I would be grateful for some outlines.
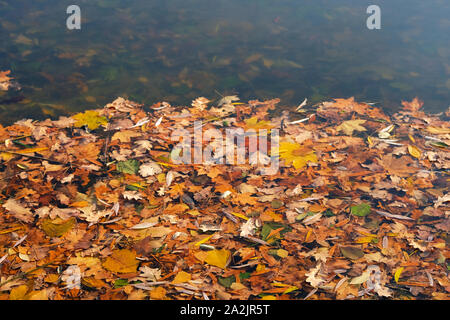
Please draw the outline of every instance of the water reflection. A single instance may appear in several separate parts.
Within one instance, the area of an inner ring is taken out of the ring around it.
[[[213,1],[199,0],[94,0],[76,1],[82,11],[82,31],[67,30],[65,26],[66,8],[75,1],[48,0],[0,1],[1,31],[0,70],[10,69],[23,87],[22,91],[0,95],[0,116],[3,123],[26,117],[41,118],[101,106],[118,96],[125,96],[147,104],[162,100],[183,105],[202,95],[211,98],[237,93],[243,100],[281,97],[284,105],[299,103],[306,97],[313,102],[335,97],[356,96],[359,100],[377,102],[394,111],[402,99],[409,100],[417,95],[425,101],[425,107],[431,111],[442,111],[448,107],[450,99],[450,20],[450,4],[444,0],[376,1],[382,10],[382,29],[374,31],[366,29],[366,9],[369,3],[353,0],[330,1],[286,0],[217,0]]]

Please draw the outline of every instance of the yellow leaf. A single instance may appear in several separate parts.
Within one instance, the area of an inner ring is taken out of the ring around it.
[[[248,217],[244,215],[239,213],[235,213],[231,212],[232,214],[233,215],[237,217],[241,218],[248,221],[249,219]]]
[[[95,111],[89,110],[83,113],[79,113],[71,117],[76,120],[78,121],[73,125],[76,127],[80,127],[87,126],[90,130],[94,130],[103,125],[107,124],[107,119],[104,117],[99,115],[99,113]]]
[[[280,158],[285,160],[286,165],[293,165],[295,169],[303,168],[309,162],[317,163],[318,160],[317,157],[313,151],[300,145],[296,143],[282,142],[279,148],[279,152]]]
[[[256,271],[256,273],[265,271],[266,268],[264,264],[258,264],[255,271]]]
[[[277,297],[272,295],[267,295],[263,297],[262,296],[261,300],[277,300]]]
[[[42,289],[44,290],[37,291],[33,291],[28,294],[27,295],[27,300],[48,300],[48,296],[47,289]]]
[[[244,289],[246,289],[246,286],[241,283],[233,282],[230,287],[231,289],[236,291]]]
[[[367,121],[365,120],[358,119],[356,120],[351,120],[343,122],[342,124],[337,127],[336,126],[337,131],[342,131],[347,135],[352,135],[354,131],[366,131],[366,128],[360,125],[363,124]]]
[[[47,236],[52,237],[59,237],[65,234],[66,233],[75,225],[76,221],[75,217],[73,217],[65,221],[59,218],[54,219],[56,220],[46,219],[44,220],[41,227]]]
[[[104,268],[110,271],[117,273],[132,273],[136,272],[139,262],[136,258],[136,256],[134,252],[130,250],[126,249],[120,250],[114,250],[112,254],[102,264]]]
[[[76,201],[78,202],[74,202],[70,204],[71,207],[82,208],[87,207],[91,204],[87,201]]]
[[[205,243],[211,239],[211,237],[215,234],[212,234],[204,238],[196,243],[195,242],[195,246],[199,246],[204,243]]]
[[[427,128],[427,131],[433,134],[449,134],[450,132],[450,128],[437,127],[431,126]]]
[[[191,280],[191,274],[187,273],[183,271],[179,271],[172,282],[172,284],[175,284],[187,282]]]
[[[14,157],[14,154],[5,152],[1,152],[0,154],[0,158],[4,161],[6,162],[10,160]]]
[[[208,264],[224,269],[228,263],[231,254],[229,250],[223,249],[219,249],[221,250],[213,250],[209,251],[207,257],[206,255],[205,262]]]
[[[187,213],[193,216],[197,216],[201,214],[200,213],[198,210],[195,209],[187,211]]]
[[[265,120],[258,121],[258,118],[256,117],[252,117],[252,118],[245,120],[245,128],[246,130],[251,129],[257,130],[262,129],[269,129],[273,128],[273,126],[270,121],[263,121]]]
[[[54,283],[58,281],[59,279],[59,275],[57,274],[48,274],[44,279],[44,281],[50,283]]]
[[[359,243],[370,243],[375,239],[376,239],[375,237],[367,236],[365,237],[361,237],[355,240],[357,241],[354,242]]]
[[[82,281],[82,284],[90,288],[100,288],[108,286],[100,279],[96,279],[93,277],[89,277],[87,278],[82,278],[81,283]]]
[[[44,147],[42,148],[30,148],[19,150],[15,150],[14,152],[16,153],[25,154],[39,152],[44,151],[49,149]]]
[[[25,298],[25,296],[28,290],[28,288],[26,285],[22,285],[12,289],[10,293],[9,300],[24,300]]]
[[[414,157],[418,159],[421,157],[421,152],[417,147],[410,145],[408,145],[408,150],[410,154]]]
[[[404,267],[400,267],[395,271],[394,278],[396,283],[398,283],[400,277],[404,269]]]
[[[277,251],[277,255],[282,258],[286,258],[289,254],[290,253],[286,250],[282,249],[278,249]]]
[[[162,287],[157,287],[150,291],[150,298],[154,300],[162,300],[166,298],[166,290]]]

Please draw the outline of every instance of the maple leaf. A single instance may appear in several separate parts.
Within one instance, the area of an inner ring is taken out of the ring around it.
[[[141,200],[142,198],[142,196],[136,191],[124,191],[123,194],[122,194],[125,199],[130,200]]]
[[[317,163],[318,160],[316,154],[311,150],[296,143],[286,142],[281,142],[279,149],[279,154],[280,158],[285,160],[286,165],[293,165],[295,169],[303,168],[309,162]]]
[[[102,125],[106,125],[107,121],[106,117],[100,116],[98,112],[89,110],[83,113],[79,113],[71,117],[76,120],[78,121],[73,125],[76,127],[80,127],[87,126],[90,130],[94,130],[98,128]]]
[[[411,166],[407,166],[412,163],[411,158],[404,156],[397,158],[391,154],[386,155],[382,156],[380,160],[380,164],[392,175],[396,175],[402,177],[408,176],[411,173],[415,172],[417,169]]]
[[[155,268],[151,268],[147,266],[144,266],[139,268],[140,273],[139,277],[145,278],[147,280],[151,281],[151,282],[159,280],[161,277],[161,269]]]
[[[138,137],[142,136],[141,135],[141,133],[131,130],[125,130],[123,131],[119,131],[114,134],[111,139],[111,141],[118,140],[123,143],[127,143],[131,141],[131,138]]]
[[[349,120],[344,122],[335,129],[338,131],[342,131],[347,135],[352,135],[354,131],[366,131],[366,128],[360,125],[363,124],[367,121],[365,120],[357,119],[355,120]]]
[[[11,84],[10,82],[11,78],[7,75],[10,74],[10,70],[6,70],[8,71],[0,71],[0,90],[6,91],[10,88]]]
[[[227,104],[231,104],[235,101],[239,101],[241,99],[238,96],[234,95],[230,96],[226,96],[219,100],[218,105],[219,106],[225,105]]]
[[[196,109],[200,111],[202,111],[206,108],[208,103],[211,101],[204,97],[200,97],[192,101],[192,106]]]
[[[417,112],[423,106],[423,102],[418,99],[418,97],[416,97],[410,102],[406,101],[402,101],[403,109],[406,110],[414,112]]]
[[[10,80],[11,78],[7,75],[9,75],[11,71],[9,70],[5,71],[0,71],[0,82],[6,82]]]
[[[257,130],[264,129],[271,129],[275,126],[273,125],[272,125],[270,121],[260,120],[256,117],[252,117],[252,118],[245,120],[245,125],[244,127],[246,130],[251,129]]]
[[[140,166],[139,170],[139,174],[143,177],[146,177],[155,175],[161,173],[162,171],[161,167],[155,162],[147,162]]]
[[[318,263],[316,266],[316,267],[310,269],[305,275],[307,276],[306,281],[310,283],[312,287],[316,288],[323,284],[325,281],[325,279],[321,278],[320,275],[321,270],[322,266],[322,263]]]

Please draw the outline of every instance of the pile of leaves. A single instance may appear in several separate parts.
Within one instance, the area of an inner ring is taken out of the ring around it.
[[[215,103],[200,97],[187,107],[158,103],[147,109],[142,105],[120,98],[100,109],[42,122],[23,120],[7,127],[0,127],[0,299],[375,299],[449,299],[448,256],[450,197],[448,188],[450,161],[450,114],[430,115],[421,111],[422,103],[417,99],[403,103],[402,111],[390,116],[371,104],[341,98],[309,107],[306,102],[290,112],[276,113],[278,100],[240,102],[236,96],[228,96]],[[258,166],[242,165],[175,164],[169,159],[175,143],[170,138],[176,128],[192,132],[194,121],[202,120],[204,131],[213,128],[224,132],[228,128],[280,130],[280,168],[271,175],[261,175]]]

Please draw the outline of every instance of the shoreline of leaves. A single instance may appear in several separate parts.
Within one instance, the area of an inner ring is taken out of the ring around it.
[[[269,116],[280,100],[239,102],[236,96],[222,98],[213,107],[207,98],[198,98],[188,107],[174,107],[164,102],[155,104],[146,112],[142,105],[120,98],[98,110],[92,110],[54,121],[23,120],[0,130],[0,206],[0,271],[0,299],[7,299],[387,299],[449,299],[448,260],[449,203],[448,184],[450,128],[448,119],[423,113],[421,101],[403,102],[403,110],[389,118],[378,107],[348,99],[337,99],[314,106],[301,105],[297,110],[274,117]],[[263,176],[252,166],[175,165],[169,161],[173,141],[168,140],[174,130],[192,130],[194,121],[203,120],[205,130],[214,128],[223,131],[232,126],[248,129],[281,129],[280,146],[281,168],[273,175]]]

